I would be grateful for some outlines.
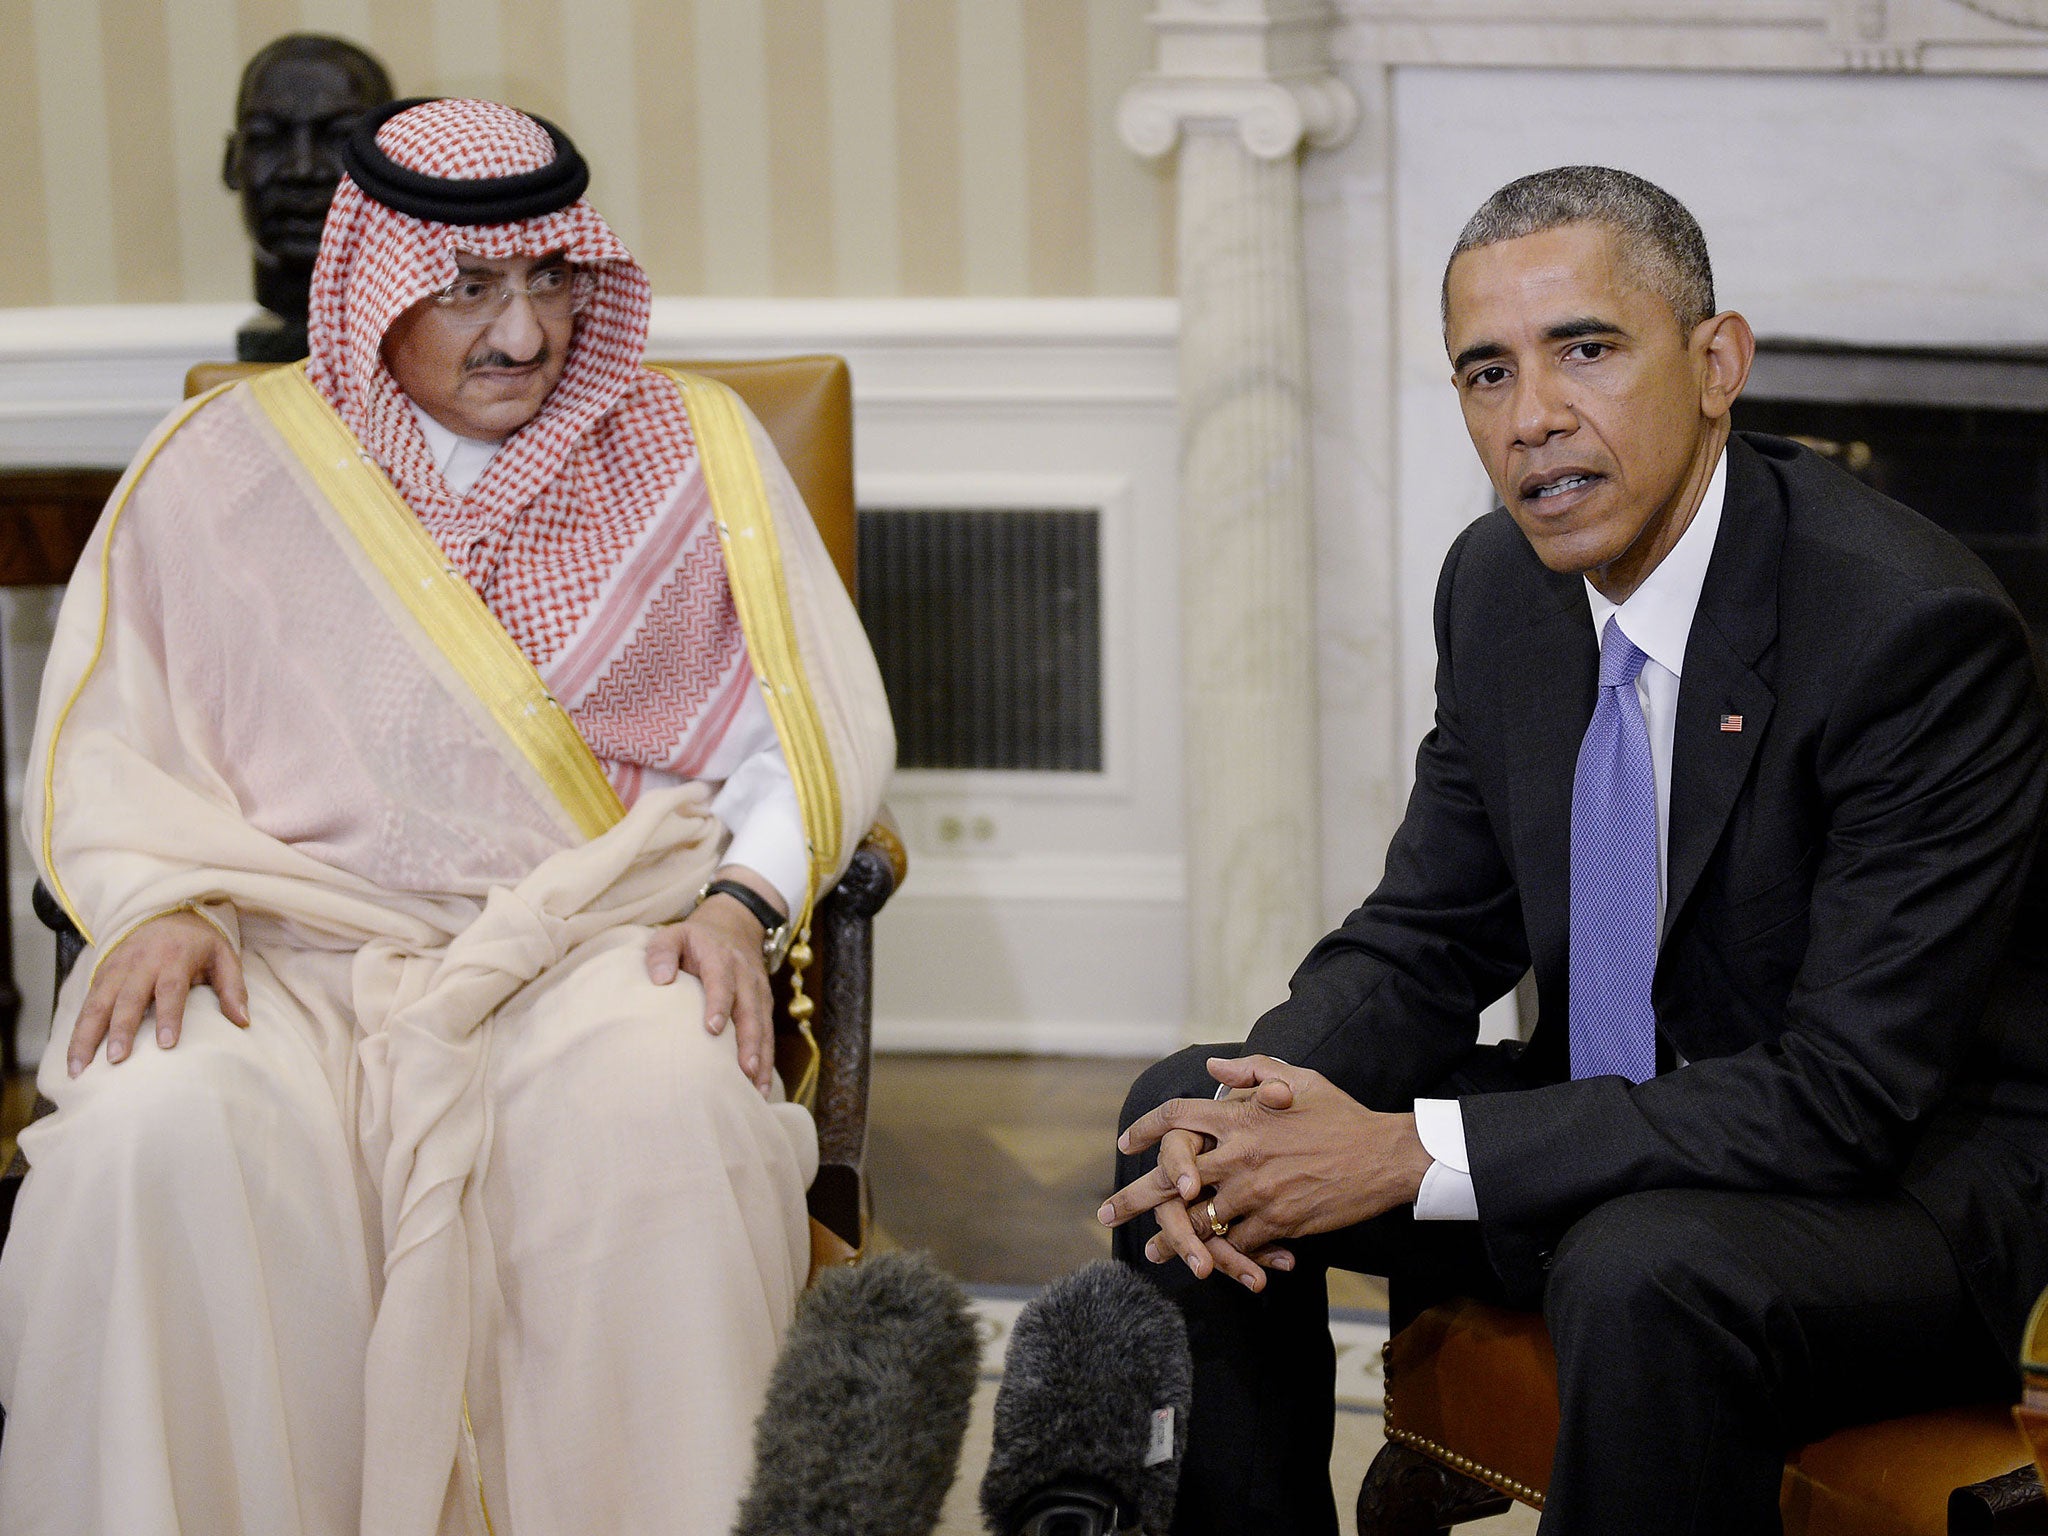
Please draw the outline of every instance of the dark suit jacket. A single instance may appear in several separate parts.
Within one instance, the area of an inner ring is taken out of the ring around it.
[[[1685,654],[1673,750],[1666,926],[1653,993],[1660,1031],[1690,1065],[1634,1088],[1618,1078],[1568,1081],[1569,808],[1577,753],[1596,696],[1597,646],[1581,578],[1548,573],[1503,510],[1466,529],[1446,559],[1436,599],[1437,719],[1418,756],[1417,781],[1378,890],[1299,967],[1288,1000],[1259,1021],[1246,1047],[1318,1069],[1369,1105],[1399,1109],[1451,1072],[1475,1041],[1477,1013],[1534,965],[1541,1013],[1518,1066],[1534,1087],[1462,1100],[1480,1216],[1497,1263],[1611,1196],[1662,1186],[1823,1193],[1902,1185],[1946,1232],[1982,1311],[2003,1342],[2017,1340],[2026,1305],[2048,1281],[2048,862],[2038,850],[2048,792],[2048,706],[2026,626],[1988,572],[1950,536],[1787,441],[1739,436],[1730,442],[1724,514]]]

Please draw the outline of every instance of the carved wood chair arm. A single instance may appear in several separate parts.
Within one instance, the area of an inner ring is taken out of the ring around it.
[[[873,920],[901,882],[907,865],[903,844],[886,815],[868,833],[840,881],[819,903],[812,922],[811,942],[816,957],[805,977],[806,992],[817,1002],[812,1028],[821,1057],[814,1109],[819,1138],[820,1168],[810,1193],[810,1213],[857,1250],[865,1244],[866,1226],[864,1170],[872,1048]],[[786,987],[779,990],[778,1024],[786,1024]]]
[[[55,986],[61,987],[84,947],[83,937],[43,882],[38,880],[32,890],[32,907],[35,915],[56,937],[56,963]]]
[[[2028,1464],[2002,1476],[1959,1487],[1950,1494],[1948,1505],[1948,1525],[1951,1536],[1973,1533],[2023,1532],[2048,1530],[2048,1499],[2035,1466]]]
[[[872,918],[901,885],[907,873],[907,854],[892,813],[885,806],[857,849],[846,873],[825,899],[852,902],[866,916]]]

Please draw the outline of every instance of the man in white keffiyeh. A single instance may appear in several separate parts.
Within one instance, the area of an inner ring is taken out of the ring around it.
[[[31,1165],[0,1271],[0,1527],[15,1536],[244,1531],[269,1536],[723,1532],[746,1479],[750,1426],[806,1267],[815,1134],[773,1070],[768,974],[876,809],[894,749],[878,678],[850,604],[767,438],[729,395],[643,367],[649,282],[585,199],[582,160],[552,125],[489,102],[396,102],[355,135],[314,272],[309,361],[195,403],[160,428],[116,493],[67,596],[44,686],[25,823],[44,878],[92,944],[65,990],[39,1084],[58,1109],[22,1137]]]

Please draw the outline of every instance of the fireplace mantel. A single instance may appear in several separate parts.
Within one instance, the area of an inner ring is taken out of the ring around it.
[[[1340,59],[1412,64],[1805,71],[1851,70],[1946,73],[2048,73],[2048,0],[1436,0],[1336,0],[1342,22],[1333,50]]]

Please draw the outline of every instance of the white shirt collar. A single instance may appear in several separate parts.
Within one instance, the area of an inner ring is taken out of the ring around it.
[[[502,444],[502,440],[477,440],[460,436],[436,420],[422,406],[408,398],[408,402],[424,434],[433,460],[456,497],[463,497],[482,475]]]
[[[1587,579],[1585,585],[1596,635],[1603,634],[1609,617],[1617,615],[1623,633],[1641,651],[1675,677],[1682,677],[1683,657],[1723,513],[1727,464],[1725,446],[1698,509],[1680,539],[1622,605],[1613,604]]]

